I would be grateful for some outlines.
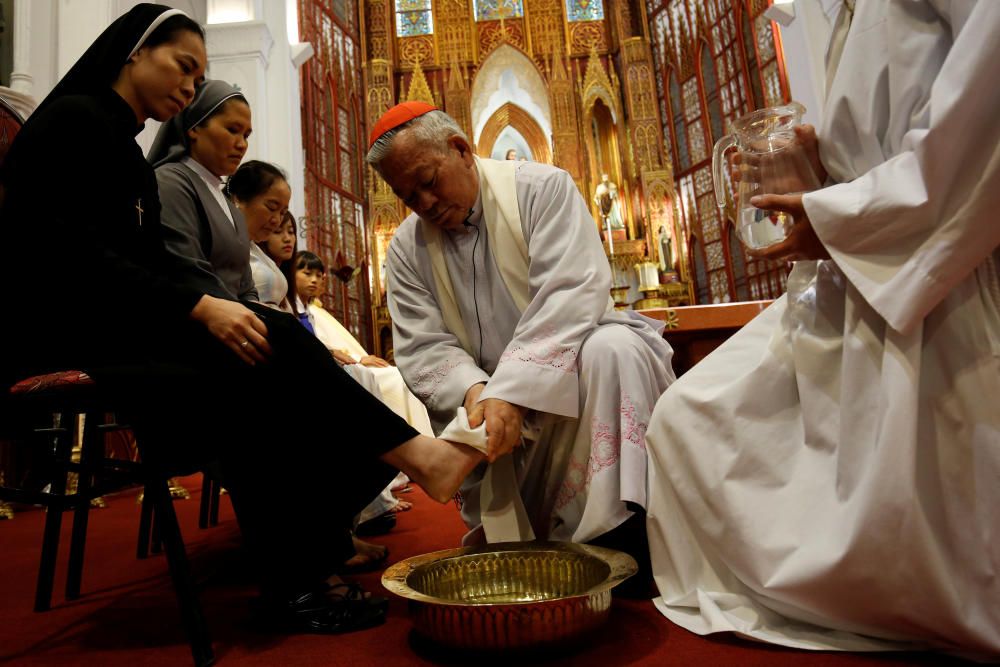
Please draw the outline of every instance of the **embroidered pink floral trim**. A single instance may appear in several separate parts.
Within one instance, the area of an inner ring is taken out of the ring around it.
[[[567,468],[565,479],[557,495],[555,506],[557,510],[562,509],[578,495],[586,491],[593,478],[600,472],[617,464],[620,458],[621,444],[624,443],[645,451],[645,435],[648,425],[637,419],[635,406],[630,397],[624,393],[621,398],[617,431],[614,424],[600,421],[596,416],[591,421],[591,449],[588,461],[571,460]]]
[[[577,350],[561,345],[553,330],[532,339],[528,344],[508,347],[501,356],[500,363],[510,360],[550,367],[568,373],[575,373],[577,369]]]
[[[636,416],[636,410],[635,406],[630,398],[627,394],[623,394],[620,408],[621,428],[621,434],[622,442],[630,444],[641,450],[645,451],[646,447],[645,442],[645,435],[648,427],[647,423],[638,420]]]
[[[453,359],[448,359],[443,363],[435,367],[420,369],[416,374],[413,385],[412,390],[420,399],[425,400],[430,398],[437,390],[452,370],[460,365],[460,361]]]

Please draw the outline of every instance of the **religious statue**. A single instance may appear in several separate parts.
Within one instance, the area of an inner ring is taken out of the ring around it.
[[[516,160],[518,159],[517,153],[515,149],[511,148],[506,152],[505,159],[509,161]]]
[[[617,185],[610,180],[608,174],[602,174],[602,179],[595,189],[593,200],[601,213],[605,225],[613,230],[623,230],[625,227],[621,213]]]
[[[659,237],[658,241],[660,253],[660,260],[659,264],[661,272],[667,272],[673,270],[672,241],[672,235],[668,223],[663,223],[659,229]]]

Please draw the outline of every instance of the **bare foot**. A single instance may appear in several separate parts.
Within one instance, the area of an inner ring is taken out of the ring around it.
[[[390,511],[397,513],[408,511],[413,508],[413,504],[405,500],[397,499],[397,504]]]
[[[380,563],[388,556],[388,549],[384,546],[364,541],[352,535],[352,540],[356,554],[346,561],[345,564],[348,568],[359,568]]]
[[[458,490],[466,476],[484,459],[484,455],[476,449],[463,444],[418,435],[383,455],[381,459],[406,473],[412,480],[421,486],[430,497],[441,503],[447,503]]]

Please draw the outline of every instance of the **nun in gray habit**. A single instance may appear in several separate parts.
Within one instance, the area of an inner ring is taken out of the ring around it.
[[[198,278],[205,293],[220,298],[258,301],[249,262],[250,242],[242,213],[223,194],[223,178],[234,173],[246,151],[250,127],[249,103],[237,88],[220,80],[208,80],[201,86],[192,104],[161,126],[147,158],[155,169],[162,209],[161,216],[163,240],[167,250],[189,268],[188,275]],[[193,151],[192,133],[208,132],[209,123],[218,116],[234,111],[244,111],[232,115],[227,126],[217,130],[223,137],[222,142],[212,142],[207,138]],[[242,105],[245,109],[232,109],[230,105]]]

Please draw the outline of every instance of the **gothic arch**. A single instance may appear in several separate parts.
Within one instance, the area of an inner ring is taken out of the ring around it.
[[[481,157],[490,157],[494,144],[505,127],[509,126],[518,131],[528,143],[531,150],[534,161],[552,164],[552,158],[551,149],[543,130],[531,115],[523,109],[513,103],[506,103],[496,110],[488,119],[477,143],[477,151]]]
[[[473,142],[478,145],[488,121],[492,119],[500,108],[508,104],[519,107],[541,129],[544,142],[550,155],[552,127],[548,88],[535,63],[521,51],[505,43],[492,51],[482,63],[472,83],[471,89]]]

